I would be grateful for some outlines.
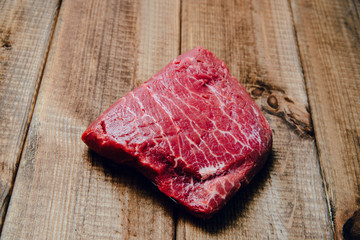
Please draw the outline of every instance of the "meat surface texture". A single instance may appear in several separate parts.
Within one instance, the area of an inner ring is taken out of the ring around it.
[[[264,164],[271,150],[272,142],[272,133],[268,123],[258,107],[243,87],[230,73],[226,65],[209,51],[200,46],[179,56],[149,80],[119,100],[90,125],[82,136],[82,140],[95,152],[118,163],[126,164],[134,167],[157,185],[158,189],[185,207],[193,215],[204,218],[209,218],[215,213],[243,186],[247,185]]]

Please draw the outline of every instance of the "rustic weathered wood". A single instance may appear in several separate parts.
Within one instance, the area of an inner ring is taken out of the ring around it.
[[[308,105],[301,64],[298,52],[290,5],[287,0],[279,1],[251,0],[245,1],[199,1],[183,0],[182,5],[182,35],[181,50],[184,51],[198,45],[206,47],[227,63],[232,74],[247,87],[264,111],[272,127],[274,135],[273,155],[259,176],[247,187],[234,197],[222,211],[209,221],[202,221],[181,213],[177,223],[177,239],[331,239],[333,235],[314,141],[311,136],[311,123],[307,109]]]
[[[331,217],[335,223],[335,236],[341,240],[343,223],[360,207],[359,122],[360,97],[359,93],[360,67],[360,2],[355,0],[339,1],[281,0],[275,1],[255,0],[233,1],[168,1],[132,0],[89,1],[64,1],[39,94],[2,234],[3,239],[145,239],[170,239],[174,237],[182,239],[309,239],[331,239],[333,235]],[[211,220],[205,221],[193,218],[178,208],[173,215],[173,204],[140,175],[131,169],[111,164],[88,150],[80,140],[81,133],[98,115],[120,97],[147,79],[179,53],[192,48],[199,44],[212,51],[227,63],[231,71],[246,87],[265,113],[274,131],[274,154],[262,172],[251,184],[234,197],[224,209]],[[56,20],[58,1],[2,1],[0,5],[0,121],[1,127],[0,152],[1,176],[0,186],[1,216],[5,213],[28,125],[32,112],[53,27]],[[309,115],[307,91],[312,111]]]
[[[1,1],[0,4],[0,133],[0,202],[0,230],[6,212],[18,164],[23,147],[27,130],[33,109],[39,83],[53,29],[57,15],[57,11],[59,4],[59,0],[43,1],[15,1]]]
[[[337,239],[342,239],[342,229],[345,222],[360,206],[360,93],[360,34],[359,1],[324,0],[316,1],[295,1],[291,1],[299,44],[300,53],[303,60],[305,79],[308,92],[320,161],[328,196],[330,201],[332,215],[334,221]]]
[[[42,82],[11,199],[2,234],[3,239],[171,239],[174,234],[173,210],[170,201],[156,191],[152,185],[139,174],[128,168],[115,166],[109,163],[103,163],[104,159],[89,151],[80,139],[81,134],[96,117],[119,98],[132,89],[139,82],[144,81],[175,57],[179,51],[179,1],[134,1],[130,0],[92,1],[77,0],[63,2]]]

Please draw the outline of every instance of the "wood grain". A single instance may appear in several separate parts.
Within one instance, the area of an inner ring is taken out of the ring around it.
[[[360,94],[360,2],[356,0],[321,0],[317,1],[303,0],[229,0],[178,0],[174,1],[156,0],[63,1],[58,21],[59,1],[0,1],[0,123],[1,127],[0,150],[0,218],[5,216],[8,200],[12,196],[0,238],[7,239],[272,239],[342,239],[342,225],[360,206]],[[227,63],[231,72],[246,88],[262,109],[270,123],[274,134],[273,154],[262,171],[249,186],[241,190],[220,213],[210,220],[205,221],[194,218],[177,208],[138,173],[130,168],[114,165],[87,149],[80,139],[80,135],[95,118],[115,101],[154,74],[178,54],[197,46],[206,47]],[[56,21],[56,29],[48,58],[47,53]],[[350,221],[348,236],[352,231],[354,221]]]
[[[1,1],[0,4],[0,113],[0,130],[1,134],[0,145],[0,230],[3,223],[11,193],[19,161],[32,113],[41,76],[56,18],[59,1],[55,0],[47,1]]]
[[[303,123],[309,118],[308,103],[300,59],[298,52],[296,38],[289,1],[199,1],[183,0],[182,5],[182,52],[190,49],[197,45],[201,45],[212,51],[227,63],[232,74],[245,84],[265,113],[274,133],[273,155],[259,176],[247,187],[239,192],[219,214],[209,221],[202,221],[181,213],[177,223],[177,239],[322,239],[331,239],[333,235],[319,165],[318,156],[313,138],[306,133],[299,132],[295,125],[286,120],[293,117]],[[307,125],[311,128],[311,121],[307,120]],[[272,95],[276,100],[268,98]]]
[[[305,77],[309,98],[322,171],[326,184],[326,190],[330,201],[332,216],[334,220],[337,239],[342,239],[342,229],[345,222],[360,206],[360,110],[360,34],[359,1],[333,1],[322,0],[318,1],[291,1],[298,37],[301,56],[303,60]]]
[[[29,132],[17,176],[2,234],[3,239],[171,239],[174,234],[173,210],[170,201],[156,191],[152,185],[139,174],[129,168],[114,166],[87,149],[80,139],[81,134],[98,115],[137,84],[147,79],[178,54],[179,32],[179,1],[134,1],[130,0],[92,1],[63,1],[59,18]]]

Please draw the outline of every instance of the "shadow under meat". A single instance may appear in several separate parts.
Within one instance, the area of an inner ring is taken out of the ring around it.
[[[92,150],[88,150],[85,154],[89,155],[86,158],[91,165],[93,169],[99,171],[105,175],[105,181],[111,181],[115,185],[129,186],[133,189],[136,189],[137,193],[141,195],[140,197],[153,198],[155,202],[160,202],[159,205],[163,205],[164,209],[170,212],[170,216],[173,214],[172,201],[158,190],[154,184],[135,169],[132,167],[122,164],[117,164],[110,160],[99,155]]]
[[[115,163],[99,155],[91,150],[88,150],[86,159],[89,161],[93,168],[103,172],[107,176],[106,179],[110,179],[115,184],[122,184],[132,186],[130,187],[135,188],[142,194],[151,198],[155,198],[154,201],[159,201],[169,213],[173,215],[175,223],[176,225],[180,218],[195,225],[207,232],[215,234],[219,232],[224,231],[235,224],[235,222],[239,222],[238,218],[245,218],[247,214],[249,204],[255,197],[265,185],[266,181],[270,178],[270,174],[273,168],[273,152],[269,157],[267,161],[261,170],[248,185],[240,189],[236,195],[230,199],[228,203],[216,214],[211,218],[206,220],[194,217],[185,211],[179,204],[175,204],[174,201],[158,190],[154,184],[135,169],[125,165]]]

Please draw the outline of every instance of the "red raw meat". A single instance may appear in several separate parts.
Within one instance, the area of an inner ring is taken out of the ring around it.
[[[240,188],[248,183],[264,164],[272,146],[272,133],[268,123],[258,107],[247,93],[245,89],[230,73],[226,65],[209,51],[200,46],[176,58],[152,78],[122,98],[95,120],[82,135],[82,140],[97,153],[118,163],[130,165],[136,168],[157,185],[158,189],[175,200],[197,217],[209,218],[222,207]]]

